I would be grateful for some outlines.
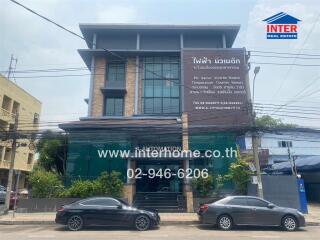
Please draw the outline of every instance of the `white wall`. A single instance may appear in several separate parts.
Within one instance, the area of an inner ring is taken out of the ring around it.
[[[279,134],[271,133],[264,133],[261,137],[261,147],[259,148],[265,149],[269,149],[269,164],[272,164],[274,159],[282,159],[286,160],[288,157],[288,148],[283,148],[278,146],[278,141],[292,141],[292,146],[290,149],[291,155],[303,156],[318,155],[320,156],[320,134],[313,133],[299,132],[284,132]],[[246,145],[246,149],[252,149],[251,136],[247,135],[245,139]]]

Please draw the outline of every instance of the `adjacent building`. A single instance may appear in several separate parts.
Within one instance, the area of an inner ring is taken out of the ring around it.
[[[8,177],[8,171],[10,166],[12,151],[12,139],[10,139],[10,132],[14,128],[15,116],[17,112],[19,114],[18,129],[19,132],[26,131],[35,132],[38,130],[38,126],[41,109],[41,102],[4,76],[0,75],[0,130],[1,134],[0,147],[0,184],[6,186]],[[32,136],[25,139],[19,139],[15,157],[14,170],[17,170],[21,171],[19,185],[19,189],[25,188],[27,183],[26,177],[32,169],[35,162],[35,155],[34,140]]]
[[[261,167],[267,174],[277,174],[292,175],[299,174],[304,181],[306,194],[308,201],[313,202],[320,202],[320,144],[319,140],[320,136],[320,131],[315,129],[302,128],[296,127],[298,128],[287,128],[285,129],[281,128],[270,131],[260,132],[259,145],[259,158]],[[246,136],[238,139],[238,144],[241,146],[242,154],[252,154],[252,140],[251,135],[247,133]]]
[[[173,176],[169,178],[151,178],[147,176],[149,169],[170,169],[175,174],[181,169],[194,168],[209,169],[209,174],[225,174],[228,170],[229,165],[236,157],[225,158],[221,156],[214,159],[209,157],[194,158],[186,157],[177,158],[169,157],[148,158],[131,155],[124,157],[101,156],[101,150],[139,150],[164,149],[199,150],[201,153],[208,149],[224,151],[226,147],[236,149],[236,136],[243,135],[251,120],[249,108],[250,98],[247,73],[249,69],[247,63],[248,57],[244,48],[234,50],[232,46],[240,27],[239,25],[138,25],[104,24],[79,24],[89,49],[80,49],[79,53],[91,73],[88,103],[88,115],[77,121],[59,125],[67,132],[69,137],[67,167],[67,182],[79,178],[94,179],[103,171],[121,171],[125,187],[125,195],[131,203],[139,193],[155,193],[164,191],[183,195],[187,201],[186,210],[192,211],[193,198],[189,179]],[[138,179],[127,177],[129,169],[141,169],[142,177]]]
[[[286,129],[275,129],[271,131],[261,132],[259,140],[260,164],[264,167],[270,166],[274,164],[288,161],[294,158],[298,159],[303,159],[309,157],[320,157],[320,142],[318,141],[320,134],[319,130],[303,128],[290,128]],[[248,132],[245,137],[238,141],[240,146],[241,146],[241,150],[249,152],[252,151],[252,137]]]

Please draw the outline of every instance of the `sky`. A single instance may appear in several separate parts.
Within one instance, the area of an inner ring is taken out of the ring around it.
[[[320,66],[302,66],[270,65],[265,63],[320,64],[320,46],[317,44],[320,38],[320,0],[219,0],[164,0],[158,1],[152,0],[118,1],[100,0],[19,0],[23,4],[74,31],[80,34],[79,23],[117,23],[176,24],[240,24],[241,28],[233,47],[244,47],[250,51],[265,51],[306,54],[319,54],[318,59],[274,58],[268,57],[251,56],[250,60],[251,64],[250,77],[252,87],[253,70],[256,66],[260,66],[260,71],[256,77],[255,102],[266,104],[287,104],[292,107],[299,106],[299,112],[302,106],[307,111],[317,108],[320,103]],[[85,66],[76,49],[87,48],[86,44],[80,39],[60,29],[7,0],[0,0],[0,71],[7,71],[12,53],[18,60],[15,70],[84,67]],[[89,76],[25,78],[26,76],[45,75],[48,73],[37,74],[16,73],[14,81],[23,88],[42,102],[41,121],[48,122],[76,120],[87,113],[87,104],[83,101],[89,95]],[[285,12],[301,20],[299,27],[297,40],[266,40],[265,24],[262,20],[280,12]],[[289,114],[282,109],[273,113],[275,117],[280,118],[284,121],[308,127],[320,127],[319,116],[309,115],[304,112],[294,114],[300,118],[285,116]],[[89,74],[87,70],[76,74]],[[251,52],[252,56],[259,54]]]

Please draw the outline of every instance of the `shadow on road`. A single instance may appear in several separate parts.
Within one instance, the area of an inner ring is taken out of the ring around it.
[[[227,232],[238,231],[272,231],[285,232],[289,232],[284,230],[280,227],[267,227],[249,226],[235,226],[230,230]],[[224,231],[219,229],[218,228],[218,227],[211,225],[197,225],[197,228],[201,230],[209,230]],[[307,231],[305,229],[301,228],[299,228],[299,229],[293,232],[293,233],[298,231],[299,232]]]
[[[129,231],[140,232],[132,227],[127,227],[103,226],[88,226],[79,231]],[[69,230],[68,231],[67,227],[63,226],[59,226],[54,229],[57,231],[66,231],[73,232]],[[158,228],[160,227],[156,227],[148,230],[148,231],[152,231],[160,229]]]

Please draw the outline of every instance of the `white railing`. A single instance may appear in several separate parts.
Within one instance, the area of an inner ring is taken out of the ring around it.
[[[12,113],[5,109],[1,108],[0,109],[0,114],[1,112],[0,116],[4,116],[11,119],[12,120],[14,120],[15,116],[16,115]]]

